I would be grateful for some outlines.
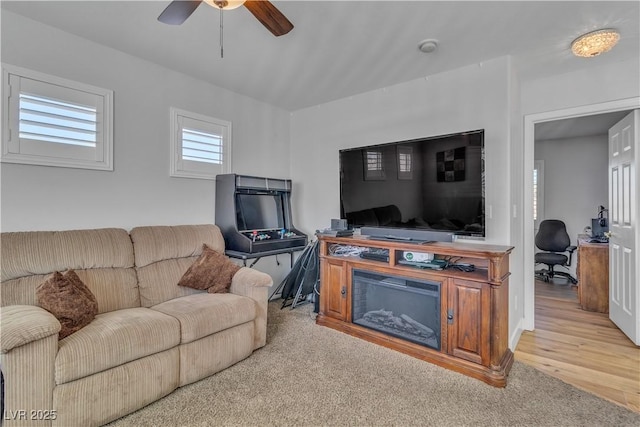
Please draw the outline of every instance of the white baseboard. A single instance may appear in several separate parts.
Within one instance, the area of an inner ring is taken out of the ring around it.
[[[520,318],[517,325],[509,339],[509,347],[514,353],[521,336],[523,331],[524,331],[523,324],[523,318]]]

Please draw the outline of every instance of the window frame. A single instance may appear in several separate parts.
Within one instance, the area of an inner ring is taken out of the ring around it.
[[[232,146],[232,122],[176,108],[171,106],[170,111],[170,177],[215,180],[217,175],[231,172]],[[220,131],[219,135],[222,141],[222,164],[217,164],[182,159],[182,128],[213,134],[216,134],[216,129]]]
[[[100,170],[113,171],[113,91],[98,87],[8,64],[2,63],[2,100],[3,104],[2,117],[3,131],[0,154],[0,161],[6,163]],[[20,137],[20,95],[23,91],[21,87],[32,88],[31,92],[27,89],[23,93],[53,100],[61,101],[80,106],[93,105],[96,109],[96,147],[86,147],[54,142],[45,142],[34,139]],[[83,102],[77,100],[82,98]]]

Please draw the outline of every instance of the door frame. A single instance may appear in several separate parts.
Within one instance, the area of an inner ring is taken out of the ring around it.
[[[524,115],[524,135],[523,144],[524,164],[523,171],[524,175],[523,202],[523,229],[524,233],[523,246],[523,256],[524,264],[523,268],[524,280],[524,309],[523,330],[534,330],[535,316],[534,244],[535,240],[533,218],[533,185],[532,180],[535,158],[535,124],[545,122],[626,110],[632,110],[640,107],[640,96],[619,100],[532,114]]]
[[[538,193],[536,196],[537,204],[537,222],[538,223],[534,222],[534,236],[539,226],[540,221],[544,218],[545,207],[544,198],[544,160],[534,160],[534,170],[538,169],[537,183]],[[532,193],[533,196],[533,190]]]

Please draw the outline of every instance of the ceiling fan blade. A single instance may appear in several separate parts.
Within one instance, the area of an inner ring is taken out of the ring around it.
[[[197,7],[201,4],[202,0],[173,0],[158,17],[158,21],[166,24],[175,25],[180,25],[194,12]]]
[[[280,36],[286,34],[294,28],[293,24],[272,4],[268,1],[260,0],[247,0],[244,4],[247,8],[270,32],[276,36]]]

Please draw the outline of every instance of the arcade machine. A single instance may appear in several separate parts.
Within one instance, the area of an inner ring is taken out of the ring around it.
[[[293,252],[304,250],[308,242],[308,237],[293,226],[290,201],[292,184],[291,180],[248,176],[233,174],[221,174],[216,176],[216,194],[215,213],[216,223],[224,235],[227,256],[242,259],[246,266],[246,259],[255,259],[251,267],[263,256],[290,253],[293,265]]]

